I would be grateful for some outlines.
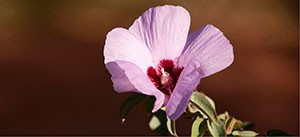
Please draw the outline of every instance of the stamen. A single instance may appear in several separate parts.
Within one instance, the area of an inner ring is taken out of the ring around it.
[[[162,76],[169,76],[169,73],[167,72],[165,72],[164,68],[161,68]]]
[[[171,93],[171,89],[173,88],[175,84],[173,79],[172,76],[171,77],[169,73],[164,71],[164,68],[162,68],[161,71],[162,72],[161,81],[162,86],[170,92],[168,93]]]

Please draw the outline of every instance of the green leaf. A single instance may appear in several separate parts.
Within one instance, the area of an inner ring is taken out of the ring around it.
[[[193,93],[191,97],[190,102],[199,110],[200,110],[201,113],[207,117],[212,121],[215,123],[218,123],[217,119],[217,115],[215,110],[211,103],[208,100],[206,96],[206,95],[203,94],[199,92],[193,92]]]
[[[121,106],[120,109],[119,113],[120,113],[122,120],[122,122],[124,122],[126,118],[132,109],[145,98],[145,95],[137,93],[134,93],[130,94]]]
[[[221,121],[225,121],[229,116],[228,112],[226,110],[224,113],[220,114],[217,116],[219,120],[220,119]]]
[[[206,98],[212,106],[214,110],[216,109],[214,101],[209,97],[205,95]]]
[[[157,112],[153,113],[151,113],[150,118],[149,125],[150,129],[156,133],[161,136],[166,136],[168,135],[168,131],[166,123],[167,123],[167,120],[165,111],[159,110]],[[160,125],[157,127],[155,126]],[[154,119],[152,118],[155,117]],[[161,124],[158,124],[159,123]]]
[[[187,113],[192,114],[194,114],[200,111],[190,102],[189,103],[187,107],[187,111],[186,109]]]
[[[251,122],[247,121],[245,122],[243,122],[242,127],[244,130],[252,130],[250,129],[254,128],[255,124]]]
[[[176,130],[175,121],[172,120],[167,117],[167,128],[170,134],[176,137],[178,137],[177,132],[176,134]]]
[[[197,117],[194,121],[192,127],[191,136],[194,137],[202,137],[205,133],[206,132],[208,127],[207,126],[207,120],[202,119],[204,118]]]
[[[231,134],[231,133],[234,128],[236,121],[236,119],[232,117],[230,117],[225,120],[225,124],[226,134]]]
[[[155,130],[161,125],[160,120],[156,117],[158,116],[152,115],[154,116],[150,119],[149,124],[149,126],[151,130]]]
[[[243,130],[245,131],[234,131],[233,130],[232,135],[236,136],[245,137],[254,137],[258,135],[259,134],[253,131],[247,130]]]
[[[287,132],[280,130],[274,129],[270,129],[272,130],[268,130],[266,133],[266,136],[290,136]]]
[[[213,137],[227,136],[226,135],[225,128],[222,122],[220,120],[218,123],[212,122],[208,122],[207,125],[210,132]]]
[[[240,120],[236,120],[234,127],[235,130],[244,130],[243,125],[244,127],[244,123]]]

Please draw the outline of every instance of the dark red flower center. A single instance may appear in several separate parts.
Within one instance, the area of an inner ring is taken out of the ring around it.
[[[173,90],[174,89],[180,74],[182,72],[183,68],[184,67],[181,67],[175,66],[174,62],[171,60],[161,60],[156,69],[151,66],[148,68],[147,73],[147,74],[149,78],[156,87],[165,94],[169,96],[170,96]]]

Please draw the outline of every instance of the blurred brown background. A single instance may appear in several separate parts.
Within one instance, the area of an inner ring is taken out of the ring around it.
[[[244,120],[253,121],[256,125],[255,130],[263,134],[266,130],[274,128],[288,131],[291,135],[299,135],[299,115],[298,68],[299,0],[256,0],[248,1],[234,0],[222,1],[206,0],[192,1],[136,0],[62,0],[0,0],[0,122],[0,135],[153,135],[148,126],[148,118],[141,104],[130,115],[123,126],[118,113],[121,103],[128,94],[117,94],[113,90],[109,74],[103,65],[103,46],[107,32],[118,26],[128,28],[139,15],[149,8],[157,5],[172,4],[184,6],[190,13],[192,18],[191,30],[195,30],[208,23],[212,23],[223,31],[234,46],[235,62],[227,69],[202,80],[199,88],[216,101],[218,114],[228,110],[230,114]],[[179,135],[190,135],[191,121],[183,117],[177,122]]]

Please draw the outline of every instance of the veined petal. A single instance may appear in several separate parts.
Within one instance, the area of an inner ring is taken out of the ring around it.
[[[198,62],[190,62],[183,70],[180,75],[177,83],[175,88],[174,89],[173,93],[172,93],[167,105],[166,106],[166,112],[170,119],[175,120],[184,112],[187,106],[193,91],[195,90],[199,82],[200,82],[201,76]]]
[[[113,84],[115,90],[120,93],[125,92],[136,92],[141,93],[146,95],[155,96],[156,100],[155,105],[153,110],[154,112],[161,108],[164,102],[164,98],[165,98],[164,94],[157,89],[143,71],[136,65],[127,61],[117,60],[115,61],[106,63],[106,67],[112,76],[111,78],[113,82],[114,86]]]
[[[223,34],[221,31],[212,25],[211,26],[210,24],[205,26],[199,30],[192,32],[188,37],[188,39],[185,47],[181,56],[178,61],[180,65],[186,66],[190,61],[195,62],[193,61],[199,62],[199,64],[201,71],[201,77],[203,78],[210,75],[222,70],[229,66],[233,61],[234,57],[233,52],[233,48],[229,41]]]
[[[104,51],[104,59],[105,57],[104,63],[107,64],[108,62],[112,62],[118,60],[122,60],[134,63],[135,64],[142,69],[145,74],[148,67],[153,65],[151,55],[149,50],[146,45],[145,45],[135,38],[133,34],[129,31],[127,29],[121,28],[115,28],[107,34],[107,37],[105,42]]]
[[[178,6],[164,5],[166,6],[159,6],[154,8],[150,8],[150,9],[143,13],[143,15],[138,18],[129,29],[129,31],[133,32],[136,37],[142,42],[149,47],[150,51],[152,55],[153,63],[158,64],[161,59],[169,59],[173,60],[178,57],[179,57],[186,42],[187,37],[190,25],[190,16],[187,10],[182,7]]]

